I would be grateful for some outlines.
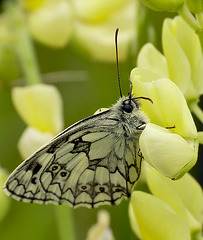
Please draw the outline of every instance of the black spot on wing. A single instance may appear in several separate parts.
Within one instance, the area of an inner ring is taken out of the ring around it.
[[[41,164],[37,163],[36,164],[33,170],[33,174],[37,174],[41,168],[43,166]]]
[[[38,173],[42,166],[42,165],[35,161],[33,162],[32,162],[27,166],[25,170],[26,172],[30,170],[30,171],[34,172],[32,173],[34,174]]]
[[[31,180],[32,185],[33,184],[37,184],[36,183],[37,178],[35,177],[34,176]]]

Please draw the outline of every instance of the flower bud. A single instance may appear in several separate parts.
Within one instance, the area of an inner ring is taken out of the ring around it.
[[[150,8],[157,11],[163,11],[176,12],[183,6],[184,2],[184,0],[142,0],[145,5]]]
[[[189,10],[193,13],[197,14],[202,12],[203,10],[203,1],[201,0],[185,0],[185,2]]]
[[[157,170],[163,175],[173,179],[177,179],[181,177],[188,171],[193,167],[197,160],[198,144],[197,140],[192,140],[188,141],[177,134],[172,133],[168,130],[164,128],[158,126],[154,124],[149,123],[143,131],[140,137],[139,141],[141,150],[144,157],[145,161]]]
[[[114,240],[114,237],[112,232],[109,226],[110,222],[110,217],[108,212],[104,210],[102,210],[98,212],[98,220],[97,224],[96,224],[89,229],[86,240]]]

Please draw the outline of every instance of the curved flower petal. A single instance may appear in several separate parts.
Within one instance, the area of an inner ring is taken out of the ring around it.
[[[129,214],[130,222],[132,228],[134,232],[138,237],[140,239],[142,239],[142,237],[140,233],[139,229],[135,215],[133,211],[132,201],[130,201],[129,206],[129,211],[128,209]]]
[[[173,81],[181,90],[189,104],[192,102],[196,102],[201,94],[203,94],[203,57],[202,50],[199,37],[191,27],[179,16],[178,16],[173,19],[165,19],[162,30],[162,41],[164,56],[154,47],[149,43],[144,46],[141,50],[138,56],[138,67],[146,69],[149,71],[151,71],[160,77],[166,77]]]
[[[151,123],[149,123],[143,131],[140,137],[139,143],[143,155],[146,162],[156,169],[162,174],[170,178],[177,179],[181,177],[184,173],[188,171],[193,167],[197,160],[198,144],[197,140],[193,140],[187,141],[179,135],[172,133],[168,130]]]
[[[45,3],[34,11],[30,12],[28,18],[28,23],[29,29],[33,37],[37,40],[43,43],[52,47],[63,47],[67,44],[70,39],[72,35],[73,21],[73,16],[71,7],[68,1],[63,0],[59,1],[45,1],[46,5]]]
[[[156,197],[146,193],[138,191],[132,193],[131,202],[133,213],[136,219],[142,239],[149,240],[153,239],[160,240],[190,240],[190,233],[189,229],[187,225],[176,213],[170,206],[161,200]]]
[[[190,26],[180,17],[176,17],[173,19],[165,19],[163,26],[162,38],[164,54],[168,65],[169,73],[169,78],[177,84],[180,88],[184,94],[188,101],[194,100],[198,99],[199,95],[203,93],[203,59],[201,46],[200,41],[198,36]]]
[[[39,85],[35,85],[23,87],[17,87],[13,88],[12,93],[13,102],[19,114],[26,123],[30,126],[34,128],[38,129],[43,132],[47,132],[51,133],[56,134],[61,131],[63,127],[62,110],[62,102],[61,97],[58,91],[54,86],[42,84],[37,84]]]
[[[168,70],[167,63],[165,57],[150,43],[148,43],[143,46],[138,55],[137,61],[137,65],[139,68],[143,68],[152,72],[156,74],[160,78],[164,77],[168,77]]]
[[[143,74],[139,76],[136,75],[136,68],[131,73],[131,80],[133,84],[133,94],[136,96],[140,96],[149,97],[153,101],[153,105],[150,101],[142,100],[142,109],[146,112],[152,123],[154,123],[165,128],[170,127],[173,132],[178,134],[186,138],[197,138],[197,130],[190,112],[188,108],[184,97],[182,93],[179,89],[173,82],[168,79],[160,79],[152,82],[148,82],[152,79],[144,79],[145,76]]]
[[[45,132],[41,132],[36,129],[29,127],[23,132],[23,133],[19,140],[18,144],[18,148],[21,155],[24,159],[25,159],[35,152],[36,151],[46,143],[54,137],[54,135],[50,133]]]
[[[203,213],[203,197],[202,190],[199,184],[195,180],[192,176],[187,173],[178,181],[172,181],[160,174],[149,166],[146,169],[146,175],[147,183],[153,195],[157,197],[165,202],[171,206],[176,212],[188,225],[192,231],[201,231],[201,228],[203,220],[202,211]]]

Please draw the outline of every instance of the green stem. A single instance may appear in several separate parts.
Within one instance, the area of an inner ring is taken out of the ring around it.
[[[202,110],[198,105],[197,103],[193,103],[189,106],[191,110],[196,116],[197,116],[199,120],[203,123],[203,114]]]
[[[181,9],[180,9],[178,13],[179,13],[184,20],[196,31],[200,31],[201,30],[198,22],[186,6],[185,3]]]
[[[5,10],[10,21],[11,26],[15,39],[15,47],[17,55],[18,58],[25,78],[27,82],[27,84],[31,85],[33,84],[37,84],[41,82],[40,73],[32,41],[27,29],[23,12],[17,4],[11,1],[7,1],[5,4]]]
[[[196,17],[201,28],[203,31],[203,13],[202,12],[198,14],[196,14]]]
[[[201,132],[198,132],[198,139],[201,145],[202,143],[203,145],[203,131],[199,131]]]
[[[58,227],[59,232],[60,240],[73,240],[75,239],[74,230],[73,218],[72,213],[72,209],[69,207],[65,205],[59,205],[61,206],[56,206],[55,209],[56,216]]]

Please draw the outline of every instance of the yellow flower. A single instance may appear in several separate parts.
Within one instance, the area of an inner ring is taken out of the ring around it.
[[[42,132],[50,132],[56,135],[63,128],[62,111],[62,103],[60,95],[58,91],[54,86],[42,84],[35,85],[22,87],[14,87],[12,90],[12,96],[13,102],[19,114],[24,121],[30,126],[34,128],[38,129]]]
[[[173,181],[166,177],[160,174],[155,170],[154,171],[149,165],[146,169],[146,178],[148,186],[152,194],[160,199],[164,201],[172,207],[176,212],[187,224],[192,232],[201,231],[203,220],[203,196],[201,187],[195,179],[188,173],[187,173],[180,179],[176,181]]]
[[[157,171],[153,170],[149,165],[146,169],[146,175],[147,183],[151,192],[153,195],[146,193],[137,191],[133,192],[129,208],[129,214],[132,227],[135,233],[142,239],[148,240],[154,239],[159,240],[163,239],[174,240],[179,240],[192,239],[201,239],[201,231],[203,220],[203,197],[202,190],[199,184],[187,173],[179,180],[173,181],[161,175]]]
[[[145,70],[136,68],[131,73],[131,79],[133,83],[133,94],[136,96],[142,96],[150,98],[153,102],[153,104],[149,101],[142,101],[142,108],[144,112],[146,112],[151,121],[146,127],[142,133],[139,141],[141,150],[144,157],[145,161],[155,168],[164,175],[170,178],[177,179],[181,177],[186,172],[196,163],[197,159],[198,146],[197,131],[193,120],[184,97],[182,93],[176,85],[168,79],[164,79],[164,78],[156,80],[156,76]],[[152,78],[154,81],[151,82]]]
[[[98,212],[98,220],[97,224],[96,224],[90,228],[87,234],[87,236],[86,240],[114,240],[114,237],[112,232],[109,226],[110,221],[110,217],[108,212],[104,210],[102,210]]]
[[[47,142],[57,134],[63,129],[62,106],[62,102],[61,97],[58,91],[54,86],[42,84],[35,85],[23,87],[16,87],[12,89],[12,94],[13,102],[19,114],[28,126],[21,137],[18,144],[19,150],[24,159],[26,158],[40,147]]]
[[[138,226],[141,239],[148,240],[156,239],[157,240],[190,240],[190,233],[186,223],[180,218],[170,206],[161,200],[149,194],[139,191],[135,191],[137,192],[133,192],[131,199],[131,203],[130,211],[132,211],[131,215],[131,225],[137,224]],[[134,218],[137,221],[133,221]]]
[[[128,53],[129,47],[135,37],[135,22],[137,5],[136,1],[130,0],[126,1],[122,0],[117,1],[113,0],[107,1],[95,1],[91,0],[85,1],[79,0],[81,1],[73,1],[74,9],[75,9],[77,18],[75,28],[75,35],[78,42],[81,46],[84,46],[92,57],[98,60],[107,61],[111,61],[115,62],[115,54],[114,33],[116,28],[120,28],[118,46],[119,44],[119,60],[122,61],[126,59]]]
[[[39,7],[35,7],[28,13],[28,26],[31,33],[34,38],[39,41],[51,47],[64,47],[69,41],[72,35],[73,23],[73,11],[69,2],[65,0],[61,0],[57,1],[48,0],[40,3]]]
[[[188,140],[184,138],[177,134],[173,133],[166,129],[154,124],[148,123],[140,138],[140,147],[145,160],[153,167],[159,171],[163,175],[173,179],[177,179],[181,177],[184,173],[188,171],[193,167],[197,160],[197,156],[198,144],[197,140]]]
[[[197,102],[200,96],[203,92],[203,58],[201,46],[200,41],[198,36],[192,28],[180,17],[176,17],[173,19],[165,19],[163,26],[162,35],[162,39],[164,55],[163,55],[151,44],[146,44],[141,50],[138,57],[138,67],[151,71],[160,77],[166,77],[173,81],[182,91],[188,103],[193,102]]]
[[[50,140],[55,136],[53,133],[46,132],[42,132],[39,130],[35,128],[29,127],[27,127],[24,131],[19,140],[18,144],[18,148],[20,153],[23,158],[24,159],[28,158],[30,155],[36,151],[42,146]]]

